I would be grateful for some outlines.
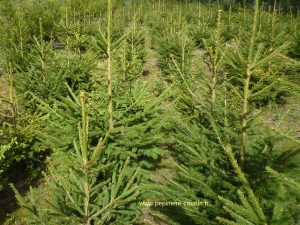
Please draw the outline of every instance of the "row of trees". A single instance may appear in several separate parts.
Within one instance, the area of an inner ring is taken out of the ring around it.
[[[5,194],[12,188],[22,209],[8,220],[7,224],[21,223],[42,225],[65,224],[105,225],[144,224],[140,219],[141,213],[154,211],[139,206],[138,201],[208,202],[208,207],[182,205],[175,208],[155,208],[153,224],[160,220],[173,225],[257,224],[288,225],[299,223],[299,166],[300,158],[299,141],[291,130],[281,130],[280,125],[289,115],[289,111],[279,115],[279,122],[274,125],[264,113],[278,104],[283,105],[296,94],[300,67],[299,60],[299,16],[284,13],[279,10],[268,10],[256,1],[255,7],[230,7],[224,11],[221,4],[202,4],[198,2],[181,3],[169,1],[143,1],[125,6],[118,1],[75,0],[67,1],[8,1],[1,3],[1,44],[10,86],[10,98],[0,104],[5,106],[0,129],[0,191]],[[36,178],[41,178],[38,184],[24,196],[19,184],[25,181],[31,185]]]

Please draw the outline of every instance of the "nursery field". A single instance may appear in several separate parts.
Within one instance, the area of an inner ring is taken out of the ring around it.
[[[9,225],[215,225],[300,225],[300,16],[297,9],[274,1],[264,2],[257,0],[252,4],[230,1],[198,1],[138,0],[134,1],[110,0],[18,0],[6,0],[0,2],[0,224]]]

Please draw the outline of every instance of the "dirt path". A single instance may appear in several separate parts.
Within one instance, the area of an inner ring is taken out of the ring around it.
[[[153,46],[150,33],[147,27],[142,27],[143,33],[145,36],[145,46],[147,53],[145,67],[143,74],[144,75],[142,79],[143,82],[146,82],[152,79],[158,78],[158,77],[161,73],[159,66],[158,57],[158,56]]]
[[[159,67],[158,56],[157,52],[154,50],[152,42],[150,33],[147,27],[143,27],[143,32],[145,36],[145,47],[147,52],[146,61],[145,67],[143,75],[142,82],[149,82],[154,81],[158,88],[160,87],[162,81],[161,78],[162,73]],[[155,169],[151,172],[150,177],[151,181],[155,184],[162,184],[166,183],[165,177],[172,177],[172,171],[171,166],[173,157],[169,156],[161,158],[161,161]],[[170,225],[166,221],[167,219],[158,211],[148,206],[144,206],[141,210],[141,215],[138,222],[139,225]],[[152,201],[148,199],[144,201]]]
[[[8,99],[9,97],[9,87],[7,79],[7,76],[3,73],[1,73],[1,67],[0,69],[0,99]]]
[[[0,66],[0,126],[3,123],[4,119],[2,114],[6,111],[8,107],[6,101],[9,101],[9,85],[8,80],[6,74],[4,74],[4,72]]]
[[[297,139],[299,139],[300,137],[300,96],[295,96],[288,99],[286,104],[284,105],[276,106],[266,111],[263,115],[265,122],[275,128],[276,130],[285,135],[288,135]]]

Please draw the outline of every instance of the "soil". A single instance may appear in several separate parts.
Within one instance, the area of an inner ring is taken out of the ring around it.
[[[8,100],[9,100],[9,86],[8,82],[7,77],[4,73],[1,67],[0,68],[0,126],[4,121],[4,119],[2,114],[6,111],[7,111],[7,103],[4,102]]]

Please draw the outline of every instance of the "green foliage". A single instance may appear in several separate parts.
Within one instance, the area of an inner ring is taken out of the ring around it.
[[[171,110],[172,119],[175,130],[173,135],[178,163],[175,163],[176,174],[173,179],[168,178],[169,185],[165,187],[158,187],[158,197],[168,201],[184,202],[189,201],[208,201],[208,206],[191,207],[187,205],[181,206],[178,212],[185,219],[177,220],[180,224],[188,220],[190,224],[281,224],[296,223],[300,220],[297,215],[299,196],[295,191],[285,187],[267,172],[266,166],[275,167],[295,179],[299,169],[297,165],[299,159],[298,144],[290,146],[285,143],[291,141],[275,133],[262,122],[257,111],[259,105],[275,91],[266,83],[266,80],[276,83],[276,76],[270,64],[279,66],[284,64],[288,58],[284,56],[286,45],[283,38],[279,38],[281,43],[274,44],[270,50],[270,39],[263,44],[260,39],[260,32],[256,32],[258,28],[255,24],[259,15],[257,8],[251,33],[246,29],[239,32],[243,35],[235,37],[231,42],[227,43],[217,38],[215,31],[205,47],[208,57],[208,66],[218,65],[218,81],[214,85],[216,96],[215,101],[211,100],[211,85],[213,81],[209,74],[198,74],[190,77],[179,69],[177,71],[183,78],[183,82],[174,76],[172,82],[174,86],[172,96],[175,101],[175,108]],[[172,213],[161,210],[175,220]],[[285,214],[277,214],[281,209]],[[235,158],[240,158],[238,164]],[[175,110],[179,113],[174,115]]]
[[[42,65],[39,58],[33,58],[30,67],[25,70],[18,71],[15,78],[20,81],[16,88],[19,93],[26,94],[30,93],[49,103],[60,96],[68,95],[68,90],[65,84],[66,82],[69,86],[76,94],[80,90],[89,90],[91,86],[91,76],[92,70],[95,64],[94,59],[95,58],[92,54],[88,55],[80,56],[75,55],[70,58],[69,66],[66,68],[68,57],[65,52],[59,52],[57,53],[51,52],[45,56],[47,57]]]
[[[166,143],[164,131],[166,124],[168,123],[166,119],[162,117],[163,110],[159,105],[163,98],[157,100],[151,103],[152,96],[151,92],[153,84],[143,85],[139,82],[137,82],[125,95],[120,91],[120,96],[116,96],[118,100],[115,104],[114,118],[116,118],[116,123],[108,138],[107,152],[113,160],[120,160],[124,161],[129,156],[135,159],[132,163],[137,164],[144,168],[151,168],[160,157],[167,153],[162,148],[162,144]],[[44,145],[54,150],[58,149],[66,151],[72,146],[73,140],[77,135],[75,131],[77,122],[80,117],[80,108],[79,99],[72,93],[71,97],[62,98],[51,106],[37,99],[40,103],[39,108],[43,111],[45,115],[40,121],[40,128],[37,130],[39,138]],[[107,129],[106,121],[108,117],[106,110],[101,110],[106,104],[106,94],[96,92],[91,94],[88,100],[90,106],[87,112],[91,119],[89,123],[91,128],[90,137],[93,143],[97,143],[97,138],[102,134],[106,133]],[[96,90],[100,89],[98,85]]]
[[[0,138],[1,142],[0,149],[0,162],[1,168],[0,173],[1,181],[0,186],[0,190],[1,190],[10,182],[14,181],[15,179],[6,175],[11,174],[16,174],[19,172],[15,169],[23,166],[20,166],[26,162],[30,165],[33,161],[35,156],[33,153],[28,151],[32,145],[29,140],[30,140],[30,135],[26,135],[18,133],[8,124],[3,124],[0,130]]]
[[[190,40],[186,36],[183,31],[175,34],[169,33],[162,33],[159,35],[159,39],[155,41],[156,49],[160,55],[160,61],[159,63],[162,70],[167,77],[165,79],[170,80],[169,76],[173,76],[177,74],[176,63],[180,69],[184,71],[188,68],[191,58],[192,54],[193,46]]]
[[[127,36],[125,40],[121,44],[119,51],[116,55],[116,65],[119,71],[118,71],[123,78],[124,82],[134,81],[142,75],[145,62],[146,53],[145,48],[145,39],[142,33],[135,29],[142,29],[139,27],[137,28],[133,28],[131,32]]]
[[[47,153],[46,149],[40,146],[36,141],[36,137],[34,133],[36,117],[24,112],[24,108],[19,108],[12,117],[5,116],[3,119],[6,121],[1,124],[0,131],[0,176],[1,180],[0,185],[0,192],[3,189],[7,189],[9,183],[26,182],[23,180],[34,181],[39,176],[44,164],[44,157]],[[31,173],[34,169],[35,173]],[[5,112],[9,114],[9,111]]]
[[[117,163],[112,161],[108,161],[102,151],[102,143],[92,148],[89,143],[88,134],[88,118],[85,111],[85,101],[84,96],[81,96],[82,118],[82,122],[79,128],[79,140],[74,141],[74,149],[66,152],[62,151],[52,155],[49,161],[50,165],[47,177],[45,193],[49,193],[42,204],[31,190],[30,200],[26,201],[14,187],[17,198],[21,206],[25,208],[29,213],[26,219],[29,224],[87,224],[118,224],[122,223],[131,224],[138,214],[135,202],[139,195],[138,182],[138,171],[128,167],[129,158],[123,163]]]
[[[139,208],[137,203],[150,194],[149,178],[153,176],[155,182],[163,183],[164,187],[154,184],[156,188],[151,198],[160,201],[191,202],[208,202],[199,206],[183,205],[176,207],[158,209],[169,217],[167,224],[263,224],[286,225],[299,223],[299,141],[280,129],[263,116],[277,102],[283,108],[286,101],[299,90],[297,86],[299,71],[299,15],[283,12],[278,6],[266,7],[257,3],[254,10],[246,5],[213,3],[202,4],[196,1],[132,1],[130,5],[118,0],[96,1],[92,0],[84,1],[27,1],[2,1],[0,5],[1,66],[7,61],[10,80],[15,82],[10,87],[10,101],[1,107],[0,150],[0,190],[12,182],[17,187],[22,178],[31,181],[40,174],[45,155],[50,152],[44,179],[24,197],[21,190],[13,189],[25,215],[15,217],[22,223],[35,224],[126,224],[143,223],[158,215],[150,209]],[[167,173],[161,172],[160,159],[172,157],[173,165],[167,165]],[[142,211],[146,220],[137,221]],[[14,89],[21,98],[16,101]],[[29,174],[18,173],[20,169]]]

